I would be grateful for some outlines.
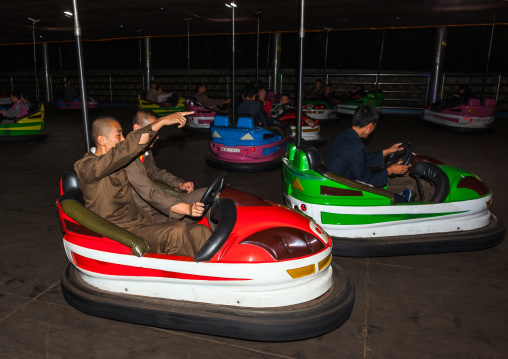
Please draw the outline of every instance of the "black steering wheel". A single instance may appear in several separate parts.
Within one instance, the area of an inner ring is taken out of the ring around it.
[[[399,150],[391,154],[386,158],[385,163],[385,168],[387,168],[394,164],[398,163],[400,160],[402,165],[407,166],[410,164],[412,156],[412,145],[410,142],[406,142],[401,144],[398,148]]]
[[[209,210],[213,203],[215,198],[218,194],[218,193],[222,191],[225,185],[227,174],[226,172],[223,172],[217,176],[205,192],[202,197],[200,201],[204,204],[204,211],[205,213]]]

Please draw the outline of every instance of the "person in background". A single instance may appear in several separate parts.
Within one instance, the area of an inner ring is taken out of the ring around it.
[[[206,90],[206,85],[203,83],[199,83],[197,86],[197,91],[195,95],[196,100],[201,104],[207,106],[222,106],[231,102],[231,99],[224,99],[226,100],[218,99],[213,99],[209,98],[206,94],[207,88]]]
[[[333,107],[338,101],[335,97],[335,93],[333,90],[332,86],[329,84],[328,83],[325,87],[325,90],[322,96],[321,95],[321,100],[322,100],[328,104],[328,105]]]
[[[459,104],[464,105],[464,104],[468,104],[469,100],[474,97],[471,88],[468,84],[463,84],[458,87],[457,93],[453,95],[457,100]]]
[[[357,99],[365,96],[365,93],[364,88],[362,84],[357,84],[354,89],[353,91],[349,91],[348,94],[348,96],[350,100],[355,99]]]
[[[11,93],[11,100],[13,104],[8,110],[0,110],[0,114],[6,118],[13,120],[21,117],[28,114],[28,110],[23,100],[22,93],[18,91]]]
[[[65,102],[71,102],[73,101],[76,96],[77,98],[78,93],[76,88],[73,84],[71,80],[67,80],[66,83],[66,84],[63,89],[63,98]]]
[[[157,86],[156,91],[157,89],[157,104],[162,107],[173,107],[177,105],[178,99],[174,92],[164,92],[161,86]]]
[[[289,109],[293,109],[295,107],[290,104],[290,99],[288,93],[284,93],[280,95],[280,97],[279,101],[271,111],[270,116],[274,118],[279,118],[283,116]]]
[[[309,100],[318,100],[323,94],[324,93],[323,84],[322,80],[318,79],[315,82],[314,87],[308,90],[304,97],[304,99]]]
[[[268,116],[270,116],[272,108],[272,102],[266,98],[267,94],[265,87],[261,86],[258,89],[258,91],[257,98],[259,102],[261,102],[263,106],[263,110],[267,113]]]
[[[24,104],[27,111],[27,112],[31,112],[30,111],[32,107],[31,103],[24,97],[22,93],[21,94],[21,102]]]
[[[152,81],[150,84],[150,90],[147,92],[146,97],[147,100],[152,102],[157,103],[157,96],[159,95],[159,91],[157,89],[158,86],[156,81]]]
[[[366,96],[364,89],[362,84],[357,84],[353,89],[349,90],[346,94],[342,94],[338,99],[339,104],[340,103],[344,103]]]
[[[249,115],[253,117],[256,125],[260,125],[264,127],[268,127],[268,117],[266,113],[263,109],[262,104],[256,100],[257,90],[254,86],[250,85],[246,85],[243,89],[242,93],[242,97],[243,101],[236,107],[236,115]]]

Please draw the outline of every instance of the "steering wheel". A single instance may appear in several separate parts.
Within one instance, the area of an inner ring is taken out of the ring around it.
[[[204,204],[204,211],[205,213],[209,210],[213,203],[215,198],[218,194],[218,193],[222,191],[225,185],[227,174],[226,172],[223,172],[217,176],[205,192],[202,197],[200,201]]]
[[[385,161],[385,168],[387,168],[394,164],[399,163],[397,162],[402,161],[401,165],[407,166],[410,164],[412,156],[412,145],[410,142],[406,142],[401,144],[398,148],[399,150],[389,155]]]

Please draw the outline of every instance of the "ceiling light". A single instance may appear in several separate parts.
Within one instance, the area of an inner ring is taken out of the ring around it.
[[[230,8],[235,8],[238,6],[233,2],[229,4],[226,3],[225,5]]]
[[[68,17],[74,16],[73,15],[73,13],[69,11],[65,11],[62,13]]]

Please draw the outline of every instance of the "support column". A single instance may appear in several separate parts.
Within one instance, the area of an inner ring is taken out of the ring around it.
[[[440,98],[440,93],[442,74],[444,63],[446,45],[447,37],[447,27],[439,27],[437,29],[435,49],[435,56],[433,68],[431,74],[428,92],[427,96],[428,100],[427,103],[433,103],[437,102]]]
[[[271,70],[272,68],[270,89],[277,93],[279,92],[278,76],[280,68],[281,50],[281,33],[275,33],[273,37],[273,45],[272,52],[273,56],[272,59],[272,63]]]
[[[144,91],[146,91],[147,92],[150,88],[150,84],[152,80],[152,71],[151,50],[151,38],[146,37],[144,40],[145,63],[145,76]]]
[[[48,102],[52,102],[52,95],[50,86],[49,67],[49,61],[48,44],[44,42],[43,47],[43,65],[44,69],[45,89],[45,101]]]
[[[84,65],[83,56],[81,36],[81,27],[79,21],[77,2],[77,0],[73,0],[74,26],[75,41],[76,45],[77,65],[79,78],[79,82],[80,94],[82,101],[82,109],[84,129],[86,149],[86,153],[90,151],[90,134],[89,127],[88,104],[86,90],[86,85]]]

